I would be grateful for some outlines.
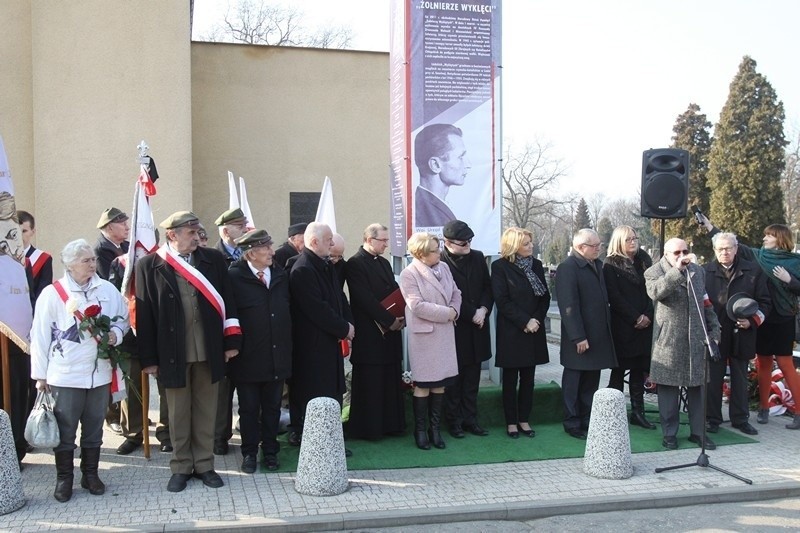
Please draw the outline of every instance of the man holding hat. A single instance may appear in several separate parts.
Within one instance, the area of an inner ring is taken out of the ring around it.
[[[136,266],[136,321],[141,363],[145,373],[157,375],[167,391],[171,442],[174,450],[170,463],[172,476],[167,486],[168,491],[181,492],[192,475],[199,477],[207,487],[218,488],[224,483],[214,469],[213,440],[219,381],[224,377],[226,362],[237,355],[241,335],[225,259],[216,249],[198,247],[199,219],[191,212],[179,210],[160,224],[165,229],[166,241],[156,252],[140,259]]]
[[[281,268],[273,264],[272,240],[266,230],[254,229],[237,239],[236,243],[243,252],[242,260],[232,265],[228,272],[239,314],[242,335],[239,339],[240,354],[229,362],[228,376],[238,392],[243,461],[240,470],[245,473],[255,473],[259,444],[263,453],[264,463],[268,470],[276,470],[279,466],[277,455],[280,449],[277,439],[281,410],[281,399],[284,380],[291,374],[292,336],[288,276]]]
[[[275,251],[275,255],[273,261],[282,268],[286,268],[286,263],[290,257],[298,255],[304,248],[304,233],[308,225],[307,223],[299,223],[289,226],[288,231],[288,240]]]
[[[720,360],[709,362],[710,379],[707,389],[707,432],[716,433],[722,421],[722,383],[728,365],[731,381],[730,388],[729,417],[733,427],[748,435],[755,435],[759,433],[749,422],[749,411],[747,370],[748,362],[756,356],[756,331],[771,310],[772,304],[767,285],[767,278],[758,264],[737,256],[738,243],[735,234],[720,232],[711,238],[716,259],[705,266],[707,292],[721,325]]]
[[[97,257],[97,273],[103,280],[108,280],[111,263],[115,258],[128,252],[129,246],[128,238],[130,233],[129,217],[115,206],[103,211],[97,224],[101,234],[98,238],[94,249]]]
[[[441,260],[449,266],[454,280],[462,295],[462,299],[455,330],[456,350],[459,371],[454,385],[445,389],[445,411],[451,436],[463,439],[465,430],[477,436],[485,436],[489,433],[477,423],[477,402],[482,362],[491,358],[491,343],[488,318],[493,306],[490,275],[484,255],[479,251],[471,249],[471,243],[474,233],[464,221],[452,220],[443,226],[444,245]]]
[[[242,250],[237,246],[235,241],[243,235],[246,231],[247,219],[240,207],[228,210],[223,213],[214,221],[218,228],[220,239],[216,247],[225,257],[229,265],[240,258],[242,254]]]

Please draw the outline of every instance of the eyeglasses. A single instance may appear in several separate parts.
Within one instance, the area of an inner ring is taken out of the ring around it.
[[[625,239],[625,242],[628,243],[634,242],[638,240],[638,237],[630,237]]]
[[[450,243],[460,247],[465,247],[471,244],[472,239],[471,238],[465,241],[460,241],[448,240]]]
[[[389,242],[389,238],[382,239],[376,238],[371,238],[371,240],[379,241],[380,242],[387,243]]]
[[[595,244],[583,243],[580,245],[588,247],[595,249],[597,249],[603,245],[603,243],[599,242]]]
[[[723,252],[730,252],[734,250],[736,248],[732,247],[722,247],[720,248],[715,248],[715,251],[722,253]]]
[[[668,252],[669,253],[673,254],[674,256],[687,255],[689,254],[689,251],[684,249],[685,250],[679,250]]]

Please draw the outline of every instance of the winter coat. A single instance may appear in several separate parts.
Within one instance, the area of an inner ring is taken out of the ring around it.
[[[617,367],[617,362],[610,327],[610,312],[608,302],[608,296],[602,271],[602,261],[593,260],[594,269],[588,262],[574,252],[556,268],[556,290],[561,318],[561,332],[560,355],[562,367],[577,370],[598,370]],[[577,343],[588,339],[589,349],[581,354],[577,354]]]
[[[128,253],[129,247],[129,241],[123,241],[119,247],[114,244],[101,233],[99,236],[94,248],[95,254],[97,258],[96,266],[97,270],[97,274],[101,279],[108,280],[109,276],[110,268],[112,261],[117,257]]]
[[[536,296],[530,282],[521,268],[506,259],[502,258],[492,262],[491,280],[494,297],[497,305],[496,328],[496,353],[495,366],[503,368],[520,368],[549,363],[549,356],[545,328],[545,321],[551,298],[548,291],[542,296]],[[532,267],[534,272],[547,287],[542,263],[534,257]],[[536,333],[525,333],[524,329],[531,318],[537,319],[541,325]]]
[[[688,287],[687,275],[669,264],[666,258],[662,259],[644,272],[647,290],[654,303],[654,317],[653,348],[650,371],[650,379],[658,384],[687,387],[694,387],[703,385],[705,355],[706,351],[703,324],[704,320],[711,341],[720,342],[720,326],[716,314],[706,295],[704,269],[691,263],[686,267],[693,285]],[[694,295],[690,296],[693,287]]]
[[[454,282],[448,266],[442,262],[437,265],[442,279],[437,279],[432,270],[417,258],[400,273],[400,288],[406,302],[407,341],[409,361],[413,378],[417,382],[436,382],[458,374],[458,369],[453,322],[449,320],[451,313],[451,307],[457,310],[461,308],[461,294]]]

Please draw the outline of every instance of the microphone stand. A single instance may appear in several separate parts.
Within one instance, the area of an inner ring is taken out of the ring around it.
[[[749,485],[753,485],[753,481],[711,464],[706,453],[706,441],[707,393],[706,393],[709,369],[709,365],[708,360],[711,355],[710,340],[708,333],[704,315],[697,300],[695,288],[687,265],[686,277],[688,284],[688,292],[690,292],[695,304],[704,334],[703,380],[701,386],[701,393],[703,408],[701,443],[701,451],[696,461],[692,463],[656,468],[654,473],[659,473],[668,471],[696,466],[706,468],[710,468],[739,480]]]

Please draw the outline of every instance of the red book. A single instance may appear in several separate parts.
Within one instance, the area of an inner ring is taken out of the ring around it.
[[[381,301],[381,305],[396,318],[400,318],[404,317],[405,305],[406,305],[402,294],[399,288],[398,288]]]

